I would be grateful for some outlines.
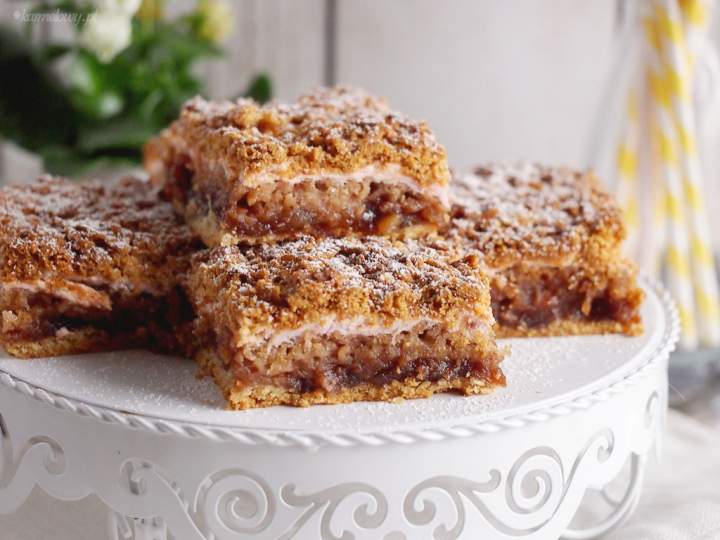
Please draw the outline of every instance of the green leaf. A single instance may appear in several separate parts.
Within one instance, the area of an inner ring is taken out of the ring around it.
[[[194,34],[188,17],[181,16],[171,20],[133,21],[133,33],[130,45],[107,63],[99,62],[92,52],[76,45],[51,41],[46,47],[32,49],[28,40],[14,34],[0,41],[0,67],[3,79],[12,80],[13,85],[0,85],[0,134],[41,155],[49,171],[59,173],[74,174],[113,163],[136,163],[140,156],[142,146],[148,138],[177,117],[180,108],[187,99],[203,91],[203,83],[194,73],[196,62],[201,59],[220,55],[224,52],[215,44]],[[49,0],[34,3],[36,10],[49,11],[58,8],[69,13],[92,7],[91,3],[69,0]],[[248,90],[255,98],[263,101],[269,98],[272,90],[266,75],[255,79]],[[69,62],[62,64],[63,86],[53,78],[52,64],[61,57]]]
[[[251,98],[260,103],[264,103],[270,100],[273,94],[272,82],[270,78],[267,74],[261,73],[254,78],[243,94],[243,96]]]
[[[155,126],[142,123],[133,118],[119,118],[95,126],[83,128],[80,133],[77,146],[83,153],[94,153],[99,151],[116,150],[128,150],[139,149],[156,131]]]
[[[36,55],[37,61],[40,63],[49,63],[58,59],[73,50],[72,46],[64,44],[52,44],[39,48]]]
[[[90,122],[110,118],[121,112],[125,106],[124,88],[122,82],[123,69],[117,74],[118,66],[100,63],[89,51],[81,50],[74,56],[69,69],[70,96],[77,109],[82,112]]]
[[[51,146],[43,149],[40,153],[45,170],[52,174],[73,177],[71,176],[86,175],[95,171],[137,166],[139,161],[137,155],[114,154],[98,155],[89,155],[81,153],[75,148],[63,146]]]

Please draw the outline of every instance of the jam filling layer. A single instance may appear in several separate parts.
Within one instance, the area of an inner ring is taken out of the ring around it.
[[[626,324],[638,321],[637,301],[622,294],[614,294],[610,286],[597,289],[589,286],[570,288],[568,283],[562,276],[554,278],[519,280],[510,287],[501,287],[494,283],[491,287],[492,310],[498,325],[509,328],[540,328],[557,321],[569,320],[594,322],[611,320]]]
[[[79,305],[65,298],[42,291],[34,292],[16,288],[0,288],[0,336],[6,343],[25,343],[53,337],[60,337],[68,332],[87,329],[102,331],[111,336],[135,336],[145,344],[165,349],[175,342],[175,328],[192,321],[192,310],[183,293],[177,288],[161,298],[145,293],[131,296],[108,293],[112,307]],[[134,342],[127,345],[140,345]]]
[[[204,181],[193,180],[194,174],[187,165],[172,168],[171,196],[182,205],[187,205],[190,220],[203,219],[211,213],[222,229],[240,236],[261,236],[271,233],[277,236],[293,236],[301,233],[315,235],[343,236],[349,233],[374,234],[388,234],[402,229],[419,225],[435,229],[447,219],[446,190],[443,185],[422,189],[413,181],[400,176],[395,182],[387,179],[357,178],[355,174],[343,179],[326,176],[310,176],[298,181],[262,182],[246,189],[241,186],[229,193],[224,183],[209,178]]]
[[[476,330],[449,329],[441,324],[419,324],[411,330],[377,335],[333,333],[328,335],[309,333],[278,346],[247,345],[238,350],[228,342],[218,350],[234,378],[241,385],[271,384],[299,393],[321,390],[331,392],[363,384],[381,386],[393,381],[401,381],[410,377],[423,381],[451,380],[470,377],[487,381],[493,385],[504,384],[504,378],[498,366],[502,359],[502,354],[496,347],[494,341],[484,329]]]

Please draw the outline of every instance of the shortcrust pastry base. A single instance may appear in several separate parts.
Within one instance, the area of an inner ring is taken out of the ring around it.
[[[322,404],[336,404],[363,401],[399,401],[405,399],[427,398],[436,393],[451,392],[468,395],[488,394],[501,385],[495,382],[471,376],[445,380],[430,381],[412,377],[399,381],[391,381],[382,385],[361,384],[331,392],[321,390],[299,393],[271,384],[240,388],[230,372],[224,367],[222,359],[210,350],[204,350],[197,354],[196,359],[200,367],[200,376],[207,375],[212,376],[227,400],[228,408],[237,410],[284,405],[300,407]]]
[[[630,336],[636,336],[643,333],[643,325],[641,321],[629,324],[613,320],[556,320],[542,326],[530,328],[521,326],[517,327],[504,326],[499,324],[495,326],[495,334],[497,338],[550,337],[563,337],[579,335],[624,334]]]
[[[7,353],[15,357],[27,359],[32,358],[43,358],[113,350],[120,344],[126,344],[124,348],[131,348],[132,342],[136,340],[131,336],[112,336],[106,331],[94,328],[82,328],[66,332],[62,335],[57,335],[38,339],[19,341],[7,341],[1,345]]]

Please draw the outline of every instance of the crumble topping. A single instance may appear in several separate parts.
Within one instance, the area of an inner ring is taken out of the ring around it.
[[[619,209],[591,173],[534,164],[499,165],[478,166],[472,173],[457,177],[451,187],[451,221],[439,236],[425,242],[458,258],[474,249],[489,274],[493,310],[500,336],[559,335],[618,332],[634,335],[642,330],[639,309],[643,296],[635,281],[637,270],[619,251],[624,234]]]
[[[321,88],[302,96],[293,104],[271,103],[262,106],[249,99],[240,99],[235,102],[213,103],[196,96],[184,106],[179,119],[149,144],[146,150],[146,162],[153,178],[159,174],[158,160],[173,163],[175,154],[188,154],[192,160],[199,159],[217,162],[227,177],[241,180],[246,186],[254,183],[257,176],[262,175],[288,179],[300,174],[351,172],[371,164],[398,164],[404,173],[422,185],[445,184],[450,180],[445,151],[424,122],[417,122],[389,109],[385,101],[360,90],[344,86]]]
[[[477,167],[472,173],[456,177],[450,187],[452,207],[450,227],[444,233],[450,239],[465,239],[483,254],[486,263],[492,268],[504,266],[528,259],[551,263],[573,258],[586,247],[590,237],[602,238],[607,246],[618,246],[624,236],[620,213],[612,198],[602,190],[594,174],[560,167],[552,167],[535,164],[491,165]]]
[[[50,281],[60,278],[72,280],[92,286],[101,285],[140,289],[146,292],[166,289],[176,282],[174,275],[185,265],[187,256],[199,247],[197,239],[174,213],[172,205],[159,199],[157,189],[140,178],[128,177],[113,183],[104,182],[75,183],[65,179],[43,176],[31,185],[7,186],[0,191],[0,281]]]
[[[223,319],[228,326],[242,328],[241,332],[250,335],[258,328],[272,327],[276,329],[295,328],[304,324],[323,322],[330,313],[344,320],[361,318],[368,324],[391,326],[398,320],[446,317],[451,313],[474,313],[490,325],[489,298],[487,283],[477,271],[470,268],[471,262],[462,262],[453,266],[444,261],[442,255],[433,249],[422,247],[411,251],[399,243],[393,244],[380,238],[315,240],[308,237],[284,244],[256,246],[245,250],[234,247],[217,248],[196,256],[189,281],[190,294],[199,310],[210,318]]]
[[[198,346],[196,358],[206,373],[214,377],[232,408],[241,409],[282,404],[299,406],[350,401],[426,397],[435,392],[452,391],[475,395],[505,384],[499,365],[504,355],[495,344],[487,280],[476,267],[476,259],[469,257],[451,266],[438,251],[418,245],[416,250],[381,238],[316,240],[308,237],[290,243],[244,247],[218,247],[195,257],[187,289],[198,315],[195,328]]]

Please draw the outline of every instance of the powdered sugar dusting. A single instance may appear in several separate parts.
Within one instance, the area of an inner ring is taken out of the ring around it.
[[[97,182],[77,183],[62,179],[45,176],[33,184],[4,187],[0,192],[0,228],[3,234],[0,240],[0,262],[4,278],[11,276],[19,278],[44,278],[52,272],[98,279],[120,279],[123,274],[135,273],[148,279],[152,278],[148,271],[153,266],[159,268],[168,261],[169,257],[183,255],[195,250],[197,243],[189,229],[176,217],[170,204],[159,199],[157,190],[140,178],[130,177],[114,182]]]
[[[210,102],[198,97],[188,102],[184,107],[183,114],[229,135],[245,131],[254,136],[270,136],[286,145],[292,145],[300,140],[309,142],[353,140],[371,138],[384,138],[391,131],[397,139],[395,143],[408,148],[419,145],[438,147],[436,140],[424,126],[390,109],[384,99],[373,96],[363,90],[342,86],[334,88],[319,88],[302,96],[295,103],[283,103],[273,102],[260,107],[250,99],[240,99],[235,102]]]
[[[488,284],[471,268],[447,263],[441,254],[430,248],[419,246],[415,249],[380,238],[350,239],[315,239],[305,237],[296,241],[272,245],[260,245],[245,249],[234,247],[216,248],[196,258],[190,278],[190,296],[199,311],[199,316],[211,326],[225,324],[244,335],[263,329],[295,329],[306,323],[320,323],[331,315],[341,322],[361,318],[371,325],[389,326],[400,320],[453,317],[460,313],[470,313],[477,317],[479,322],[491,321]]]
[[[452,221],[450,236],[461,236],[477,242],[477,246],[491,259],[496,251],[514,250],[520,255],[556,256],[571,253],[579,249],[587,236],[603,228],[619,237],[622,233],[619,211],[609,196],[601,190],[594,176],[590,173],[559,167],[551,167],[528,163],[494,164],[478,167],[471,173],[459,176],[451,183]]]
[[[163,171],[174,166],[178,159],[197,173],[207,170],[223,169],[227,182],[253,185],[256,175],[271,174],[276,180],[291,178],[299,174],[315,174],[351,172],[373,164],[383,167],[393,163],[400,166],[404,174],[423,186],[447,185],[449,177],[446,154],[427,125],[390,110],[384,101],[361,90],[343,86],[331,88],[321,88],[302,96],[294,103],[285,104],[274,102],[261,105],[245,98],[232,102],[210,102],[198,97],[186,103],[179,118],[146,148],[146,166],[160,183],[167,180]]]
[[[283,273],[290,279],[295,272],[295,279],[312,280],[345,289],[363,289],[379,301],[402,287],[420,288],[432,285],[439,288],[457,282],[473,286],[479,286],[475,276],[466,274],[449,265],[442,263],[441,256],[431,248],[414,245],[411,251],[399,243],[392,243],[379,238],[354,239],[350,238],[331,238],[316,240],[308,236],[296,241],[270,245],[261,245],[242,252],[233,247],[217,249],[209,264],[227,264],[227,271],[235,276],[238,286],[247,291],[252,285],[252,277],[262,266],[267,266],[271,275],[275,272]]]

